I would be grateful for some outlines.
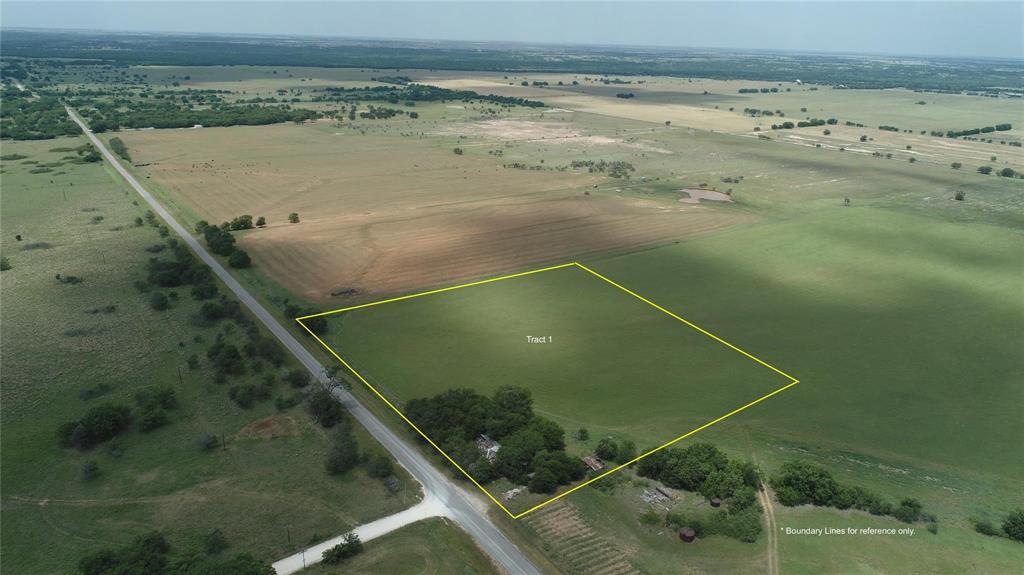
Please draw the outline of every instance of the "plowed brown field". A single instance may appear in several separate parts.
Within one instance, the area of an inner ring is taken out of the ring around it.
[[[585,194],[605,178],[585,173],[507,169],[498,158],[456,154],[435,139],[334,132],[328,124],[315,125],[143,131],[122,134],[137,164],[167,193],[172,204],[183,203],[196,217],[217,223],[241,214],[267,217],[269,226],[240,235],[240,246],[249,251],[258,269],[295,294],[312,301],[338,301],[330,294],[352,289],[365,293],[398,293],[467,280],[606,251],[633,248],[718,229],[751,217],[737,210],[725,210],[602,193]],[[301,224],[286,223],[290,212],[300,213]]]

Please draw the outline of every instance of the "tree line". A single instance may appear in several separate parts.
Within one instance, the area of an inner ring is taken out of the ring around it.
[[[338,87],[330,87],[324,88],[323,92],[330,95],[329,100],[351,102],[363,100],[383,100],[391,103],[408,102],[482,101],[508,106],[543,107],[544,102],[522,98],[489,94],[482,94],[469,90],[454,90],[421,84],[409,84],[400,86],[372,86],[350,88]]]

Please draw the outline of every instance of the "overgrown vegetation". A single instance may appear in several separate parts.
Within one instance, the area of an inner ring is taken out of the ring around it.
[[[560,486],[583,478],[585,469],[583,463],[565,453],[564,430],[553,422],[533,413],[531,393],[526,389],[503,385],[489,398],[468,389],[449,390],[430,398],[412,400],[407,404],[406,413],[429,437],[440,438],[439,445],[480,483],[487,483],[503,476],[517,484],[527,484],[532,492],[552,493]],[[484,434],[501,445],[494,456],[489,457],[476,443]]]
[[[869,512],[874,515],[888,515],[906,523],[921,521],[936,523],[935,517],[923,511],[923,506],[914,498],[903,498],[897,506],[884,500],[879,496],[858,486],[840,484],[834,479],[829,471],[820,466],[802,461],[791,461],[784,463],[779,473],[771,479],[771,485],[775,490],[778,501],[783,505],[792,506],[809,504],[840,509],[855,509]]]
[[[214,532],[198,539],[193,546],[172,551],[172,547],[162,534],[155,532],[138,537],[131,543],[122,547],[102,549],[89,554],[78,561],[77,572],[81,575],[127,575],[131,574],[162,575],[192,575],[196,574],[217,575],[273,575],[275,571],[271,565],[245,553],[237,554],[231,557],[218,556],[227,544],[218,530]]]
[[[707,443],[696,443],[684,449],[670,448],[657,452],[643,459],[638,465],[637,472],[640,476],[655,479],[670,487],[698,493],[710,500],[716,498],[725,502],[726,508],[716,512],[709,518],[670,513],[666,517],[666,525],[677,528],[687,526],[698,532],[698,536],[715,534],[728,536],[747,542],[755,541],[761,531],[760,513],[761,508],[757,501],[757,491],[761,485],[758,471],[751,462],[731,460],[715,446]]]

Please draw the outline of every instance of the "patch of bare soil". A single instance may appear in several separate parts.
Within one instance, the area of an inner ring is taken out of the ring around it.
[[[298,423],[291,417],[279,415],[272,415],[252,422],[239,430],[236,435],[238,438],[259,439],[271,439],[275,437],[291,436],[298,435],[299,429]]]
[[[696,204],[703,200],[733,203],[732,198],[726,193],[715,191],[696,188],[689,188],[680,190],[688,196],[679,199],[679,202],[692,204]]]

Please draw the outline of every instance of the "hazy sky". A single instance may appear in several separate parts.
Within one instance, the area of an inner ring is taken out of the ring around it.
[[[0,6],[3,27],[66,28],[111,30],[341,36],[388,38],[699,47],[1024,58],[1024,2],[835,2],[819,1],[797,2],[501,2],[480,0],[471,2],[155,2],[142,0],[118,2],[3,2]]]

